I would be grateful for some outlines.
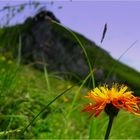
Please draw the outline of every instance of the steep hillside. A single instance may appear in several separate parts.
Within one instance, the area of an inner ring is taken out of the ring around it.
[[[102,49],[93,42],[78,33],[74,32],[73,31],[74,35],[69,31],[63,27],[56,23],[51,20],[52,19],[59,23],[59,20],[55,18],[55,16],[50,12],[43,11],[32,18],[27,19],[24,24],[18,25],[13,26],[0,29],[0,43],[1,51],[0,49],[1,54],[7,57],[21,58],[21,62],[25,64],[29,64],[39,69],[43,70],[45,62],[49,72],[54,72],[61,76],[62,76],[70,80],[76,81],[80,81],[86,78],[89,72],[88,59],[91,65],[94,70],[95,82],[97,84],[106,82],[109,83],[115,82],[128,84],[135,92],[135,94],[140,95],[140,85],[139,87],[140,79],[140,73],[129,67],[119,62],[111,57],[106,51]],[[87,56],[85,58],[85,53],[74,36],[75,34],[84,47],[86,52],[87,52]],[[89,83],[89,84],[91,88],[91,84]]]

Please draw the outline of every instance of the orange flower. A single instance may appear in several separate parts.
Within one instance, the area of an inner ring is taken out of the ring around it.
[[[93,116],[97,117],[102,111],[102,110],[106,109],[105,110],[108,115],[110,115],[110,111],[115,112],[117,112],[113,115],[117,115],[119,109],[123,109],[128,111],[136,115],[140,116],[140,112],[139,114],[140,109],[139,106],[140,102],[140,98],[133,95],[131,94],[134,92],[130,91],[127,91],[128,87],[123,85],[121,86],[116,85],[118,84],[112,84],[114,85],[110,88],[106,85],[97,87],[93,89],[93,90],[89,92],[87,96],[84,97],[90,99],[92,103],[91,103],[85,107],[82,111],[85,112],[89,112],[91,113],[89,117],[89,118]],[[111,107],[111,108],[109,111],[108,109]],[[113,106],[113,110],[112,108]]]

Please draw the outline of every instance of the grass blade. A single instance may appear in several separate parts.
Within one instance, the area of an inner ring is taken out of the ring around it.
[[[113,72],[115,67],[116,67],[117,63],[128,51],[129,50],[138,42],[137,40],[131,44],[120,56],[117,60],[115,64],[114,63],[114,67],[113,65],[110,71],[109,71],[107,76],[105,80],[105,84],[106,83],[109,77],[112,73]]]
[[[94,70],[91,69],[93,69],[91,64],[87,53],[85,48],[80,40],[73,31],[72,31],[66,27],[57,22],[53,20],[51,20],[51,22],[67,30],[76,40],[79,44],[83,51],[88,64],[90,72]],[[94,89],[95,85],[94,74],[92,73],[91,75],[93,87]]]
[[[33,123],[40,115],[42,113],[54,102],[63,95],[74,87],[76,85],[72,86],[64,91],[60,94],[57,96],[50,102],[37,114],[30,122],[21,133],[21,135],[24,135],[25,131],[29,130],[28,129]]]
[[[102,43],[105,37],[107,30],[107,23],[105,23],[103,32],[101,40],[101,44]]]

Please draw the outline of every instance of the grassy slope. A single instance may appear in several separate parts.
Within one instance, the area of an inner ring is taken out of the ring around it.
[[[105,81],[113,75],[117,76],[119,78],[119,82],[121,83],[125,83],[132,87],[135,92],[136,95],[140,95],[140,85],[139,87],[140,79],[140,73],[132,68],[122,63],[117,60],[113,59],[107,52],[103,51],[103,49],[99,48],[96,44],[87,39],[83,36],[75,32],[75,33],[85,47],[86,50],[91,64],[98,68],[99,67],[103,68],[105,72],[105,78],[104,76]],[[72,42],[76,42],[75,38],[67,31],[63,28],[58,26],[58,25],[53,24],[54,29],[59,35],[60,33],[62,37],[63,35],[61,34],[62,30],[65,37],[66,35]],[[127,55],[127,54],[128,53],[124,54]],[[124,53],[123,51],[122,54]]]
[[[12,81],[12,77],[14,74],[14,81],[9,84],[5,84],[8,90],[0,90],[3,95],[0,99],[1,106],[0,108],[1,116],[0,138],[16,138],[17,134],[12,130],[20,130],[25,127],[36,114],[40,112],[41,109],[60,93],[73,84],[51,74],[49,74],[48,81],[47,83],[45,78],[44,73],[37,71],[30,67],[26,66],[22,66],[18,67],[18,71],[15,70],[17,66],[13,63],[8,65],[6,61],[0,63],[3,69],[1,69],[0,74],[4,76],[5,75],[7,81]],[[26,133],[24,138],[46,138],[50,139],[57,138],[73,138],[81,139],[88,138],[89,134],[90,121],[93,119],[87,121],[88,114],[81,112],[83,105],[87,100],[82,97],[87,93],[87,89],[83,87],[73,107],[70,115],[68,116],[74,96],[79,89],[79,86],[76,86],[66,94],[57,100],[47,109],[43,112],[33,124],[30,128],[28,132]],[[121,111],[115,121],[111,135],[111,138],[126,138],[124,139],[138,138],[140,137],[139,132],[139,124],[140,120],[138,117],[128,113],[128,112]],[[97,118],[93,118],[94,122],[94,126],[93,130],[94,134],[93,138],[103,138],[105,133],[105,129],[107,125],[107,117],[104,112]],[[0,84],[4,83],[5,78],[0,78]],[[5,135],[3,131],[9,131],[9,133]]]
[[[49,73],[49,84],[46,80],[44,74],[30,67],[26,66],[20,66],[17,73],[15,70],[16,64],[9,64],[1,58],[0,66],[0,76],[1,74],[0,82],[1,90],[0,88],[1,97],[0,102],[1,106],[0,108],[1,116],[0,138],[16,138],[16,134],[12,131],[15,130],[20,130],[25,127],[36,114],[48,103],[55,97],[71,85],[73,84],[68,81],[66,81],[55,75]],[[79,85],[74,88],[65,95],[52,104],[49,109],[42,113],[29,130],[25,135],[25,138],[46,138],[50,139],[55,138],[82,138],[88,138],[89,134],[90,120],[87,120],[88,115],[85,113],[81,113],[81,110],[86,100],[82,97],[87,93],[87,89],[83,87],[74,105],[71,109],[73,99],[75,95],[79,89]],[[121,82],[125,82],[130,84],[138,93],[140,90],[139,84],[140,82],[140,74],[131,68],[118,62],[105,53],[101,50],[97,48],[88,40],[87,40],[82,36],[76,33],[77,35],[85,46],[92,46],[86,48],[91,63],[95,63],[97,67],[101,66],[105,68],[106,74],[111,71],[111,65],[116,65],[114,69],[113,74],[119,76]],[[125,139],[140,138],[139,131],[139,125],[140,119],[137,117],[126,112],[121,111],[115,121],[111,135],[111,138],[123,138]],[[4,48],[5,47],[18,46],[18,34],[28,29],[28,26],[17,25],[17,26],[10,28],[0,29],[0,46]],[[93,130],[94,138],[103,138],[105,133],[105,129],[107,124],[107,116],[103,112],[99,118],[94,119],[94,125]],[[3,54],[10,58],[13,53],[5,51]],[[53,25],[55,29],[58,33],[62,32],[62,28],[57,27]],[[70,40],[75,42],[75,39],[70,35],[63,29],[66,33]],[[9,131],[7,130],[13,130],[6,135],[4,135],[4,131]],[[98,61],[94,61],[96,56]]]
[[[103,67],[104,71],[105,71],[105,75],[104,79],[106,79],[106,77],[110,78],[113,74],[114,75],[120,78],[119,79],[120,83],[126,83],[130,85],[139,96],[140,90],[140,85],[139,87],[140,79],[140,73],[131,68],[126,65],[119,62],[114,59],[109,55],[103,51],[101,50],[103,49],[98,48],[96,44],[87,39],[83,36],[77,33],[75,33],[82,43],[86,48],[87,53],[90,61],[92,65],[93,65],[96,67]],[[17,49],[19,41],[19,35],[24,32],[28,30],[32,24],[31,22],[26,23],[28,24],[21,25],[17,25],[15,26],[2,29],[0,29],[0,47],[4,48]],[[72,42],[76,42],[75,38],[67,31],[63,28],[57,25],[53,24],[52,23],[53,29],[61,38],[66,37]],[[12,56],[11,52],[4,51],[3,54],[9,57],[10,56]],[[111,71],[111,75],[108,76],[108,72],[109,74]],[[62,33],[63,31],[63,35]],[[127,55],[126,53],[125,55]]]
[[[140,90],[140,85],[139,87],[140,79],[140,73],[131,68],[126,65],[119,62],[114,59],[109,55],[96,46],[97,45],[87,39],[83,36],[77,33],[75,33],[80,40],[84,46],[89,46],[85,48],[88,54],[89,59],[92,65],[93,65],[96,67],[103,67],[105,72],[105,79],[109,73],[112,71],[108,78],[113,75],[116,75],[118,78],[119,76],[120,83],[126,83],[130,85],[139,96]],[[28,24],[20,25],[8,28],[0,29],[0,47],[5,48],[7,48],[8,47],[10,51],[8,52],[6,51],[2,54],[4,54],[9,57],[10,56],[12,56],[11,51],[11,47],[13,50],[17,49],[19,40],[19,35],[24,32],[28,30],[32,24],[31,22],[28,22]],[[60,37],[60,34],[62,38],[64,37],[68,38],[72,42],[76,42],[75,38],[67,31],[63,28],[58,26],[59,25],[52,24],[54,30]],[[63,35],[62,33],[63,31]],[[127,55],[126,53],[125,55]]]

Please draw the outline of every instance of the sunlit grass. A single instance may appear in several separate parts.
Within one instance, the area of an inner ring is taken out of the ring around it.
[[[14,92],[5,95],[6,99],[1,106],[1,108],[4,112],[1,111],[1,118],[3,122],[1,126],[0,137],[3,138],[16,138],[21,130],[29,123],[36,114],[40,112],[40,110],[56,96],[67,88],[73,84],[60,78],[56,78],[56,76],[50,74],[48,75],[49,83],[51,86],[51,91],[52,95],[50,96],[48,92],[48,88],[46,85],[46,79],[43,73],[36,70],[30,67],[21,66],[19,70],[16,74],[17,80],[15,80],[19,82],[14,82]],[[83,97],[89,89],[82,87],[78,95],[70,114],[68,118],[67,116],[71,108],[72,102],[76,93],[80,87],[78,85],[68,92],[68,93],[61,97],[56,101],[38,117],[34,123],[33,123],[25,134],[24,138],[41,138],[56,139],[60,138],[62,139],[66,138],[77,139],[88,139],[94,136],[94,138],[104,138],[105,130],[107,125],[108,119],[104,111],[99,118],[93,118],[90,120],[88,120],[88,115],[81,112],[84,102],[85,104],[85,100]],[[135,138],[139,138],[139,124],[140,118],[133,115],[128,113],[129,112],[120,111],[117,118],[115,119],[112,131],[110,137],[112,139],[120,138],[123,139]],[[91,128],[91,124],[92,122],[93,128]],[[93,134],[89,135],[92,131]],[[13,87],[12,83],[10,87]],[[2,94],[5,94],[4,90]],[[1,102],[3,99],[1,97]],[[90,132],[90,127],[92,130]]]
[[[95,68],[99,66],[104,67],[105,79],[109,72],[110,72],[119,77],[120,83],[124,82],[131,84],[139,91],[139,86],[140,80],[139,78],[140,74],[134,70],[124,65],[123,66],[115,60],[98,48],[98,60],[95,66],[95,59],[97,52],[97,48],[90,43],[85,41],[82,36],[77,37],[75,33],[68,29],[64,29],[68,34],[68,31],[71,35],[70,39],[76,41],[83,50],[87,63],[89,67],[89,75],[82,80],[78,82],[73,83],[69,79],[65,80],[57,75],[53,73],[49,73],[45,65],[42,72],[38,71],[31,67],[27,66],[20,65],[21,61],[21,42],[19,43],[18,56],[16,62],[8,60],[4,57],[0,57],[0,101],[1,106],[0,107],[1,114],[0,115],[1,121],[0,134],[0,138],[6,138],[8,139],[13,138],[40,139],[98,139],[103,139],[106,129],[108,121],[108,118],[104,112],[97,118],[88,119],[88,115],[81,112],[83,105],[85,102],[84,95],[90,90],[84,85],[90,77],[92,79],[89,87],[93,87],[96,85],[94,77],[94,73],[93,64]],[[118,116],[115,119],[112,131],[110,137],[112,139],[127,139],[138,138],[140,137],[139,130],[139,118],[127,112],[120,111]],[[69,89],[72,85],[76,85],[74,87],[67,91],[67,93],[53,101],[57,97],[67,89]],[[62,28],[60,24],[56,24],[52,26],[57,26],[57,29]],[[113,70],[111,70],[110,66],[115,66]],[[84,47],[85,43],[88,46],[92,46],[90,47]],[[74,77],[78,77],[76,73]],[[46,107],[49,103],[51,104]],[[24,133],[20,133],[24,131]]]

